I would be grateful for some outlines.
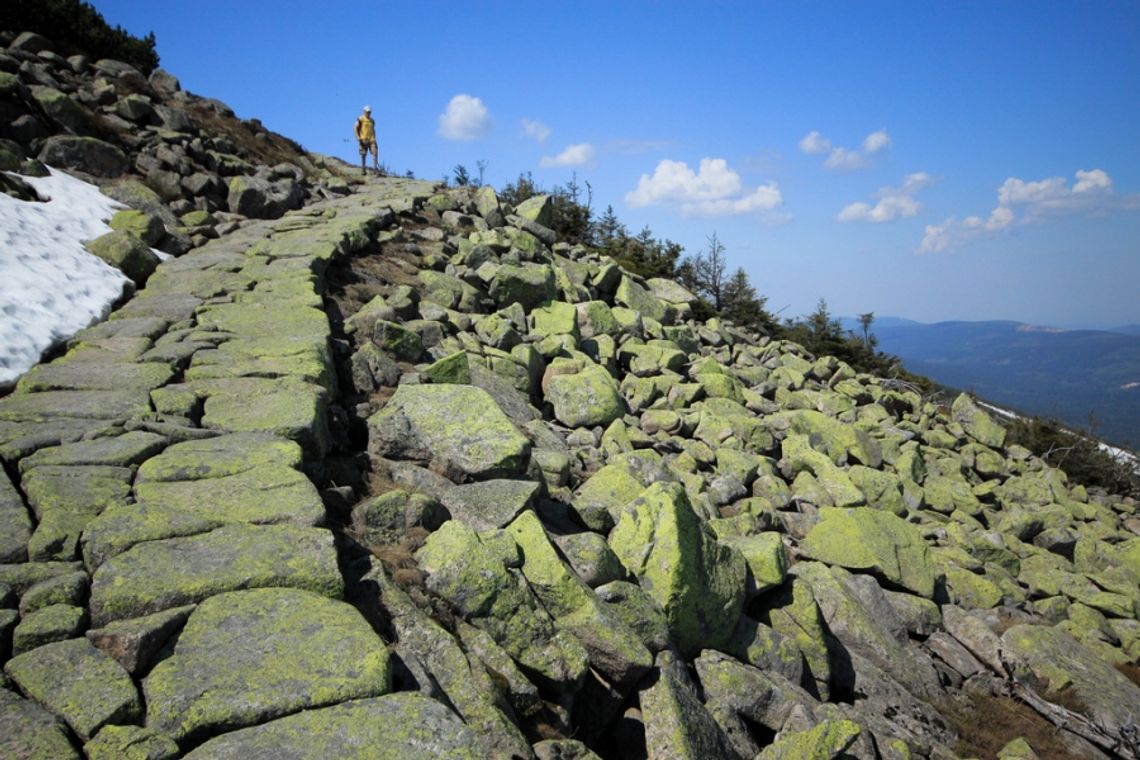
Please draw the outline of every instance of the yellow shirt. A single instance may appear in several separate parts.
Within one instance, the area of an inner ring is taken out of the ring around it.
[[[357,120],[355,127],[355,132],[357,139],[361,142],[370,143],[375,142],[375,124],[373,119],[368,115],[361,115]]]

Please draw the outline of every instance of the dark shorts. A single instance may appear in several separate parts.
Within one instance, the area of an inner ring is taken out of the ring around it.
[[[362,141],[358,141],[359,149],[359,153],[363,158],[369,151],[375,156],[378,152],[378,147],[376,141]]]

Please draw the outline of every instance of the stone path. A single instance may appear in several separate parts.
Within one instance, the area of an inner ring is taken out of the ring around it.
[[[0,609],[0,652],[12,651],[2,686],[17,687],[36,702],[1,689],[0,735],[0,756],[78,756],[62,726],[87,745],[89,756],[169,757],[212,736],[311,708],[344,705],[340,712],[308,712],[307,723],[339,725],[356,714],[382,717],[386,725],[412,722],[425,710],[431,721],[455,721],[426,700],[383,701],[392,684],[387,647],[355,608],[343,601],[345,586],[322,501],[312,481],[329,446],[329,408],[337,388],[322,297],[328,263],[369,245],[392,215],[431,193],[430,182],[374,180],[350,197],[321,202],[275,221],[256,222],[160,266],[145,288],[108,320],[73,337],[65,355],[31,370],[0,404],[0,454],[9,472],[0,481],[0,598],[21,600],[21,611]],[[225,747],[241,747],[270,733],[236,735]],[[160,650],[181,626],[174,648],[152,669]],[[34,513],[34,525],[21,501],[21,490]]]

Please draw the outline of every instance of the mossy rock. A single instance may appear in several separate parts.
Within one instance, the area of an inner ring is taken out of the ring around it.
[[[527,310],[553,299],[556,295],[555,279],[553,269],[548,265],[524,263],[520,265],[504,264],[497,269],[489,289],[490,296],[502,307],[517,303]]]
[[[694,512],[682,486],[676,483],[654,483],[635,501],[625,506],[608,540],[612,549],[665,613],[673,637],[682,652],[693,653],[703,648],[723,646],[733,634],[743,606],[747,563],[739,553],[718,543]]]
[[[103,726],[110,723],[133,723],[141,717],[142,705],[136,688],[129,675],[110,657],[96,648],[83,637],[49,644],[11,658],[4,670],[24,692],[62,718],[81,739],[88,740]],[[67,673],[67,678],[61,678],[60,673]]]
[[[961,425],[968,435],[976,441],[987,447],[999,449],[1003,446],[1006,433],[1005,428],[993,420],[984,410],[980,408],[968,394],[963,393],[958,396],[952,404],[951,413],[952,419]]]
[[[833,758],[842,757],[844,753],[859,737],[863,729],[854,721],[844,720],[826,720],[807,730],[781,735],[774,743],[763,750],[756,760],[813,760],[817,758]]]
[[[193,740],[263,722],[282,715],[350,700],[382,695],[392,688],[388,649],[353,606],[299,589],[264,588],[217,595],[200,604],[188,620],[170,656],[157,664],[144,681],[147,709],[147,725],[170,734],[177,740]]]
[[[372,699],[358,700],[283,717],[258,726],[238,730],[210,740],[185,756],[185,760],[244,760],[255,757],[286,757],[292,760],[324,760],[332,756],[344,760],[434,760],[439,757],[454,760],[478,760],[484,757],[478,737],[446,706],[417,692],[401,692]]]

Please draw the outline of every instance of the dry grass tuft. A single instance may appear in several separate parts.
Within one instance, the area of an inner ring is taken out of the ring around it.
[[[1079,760],[1065,745],[1056,727],[1023,702],[1005,696],[971,696],[967,702],[942,706],[942,712],[960,735],[953,752],[962,757],[993,758],[1009,742],[1021,736],[1027,741],[1041,760]],[[1050,694],[1050,701],[1055,701],[1056,692]]]

